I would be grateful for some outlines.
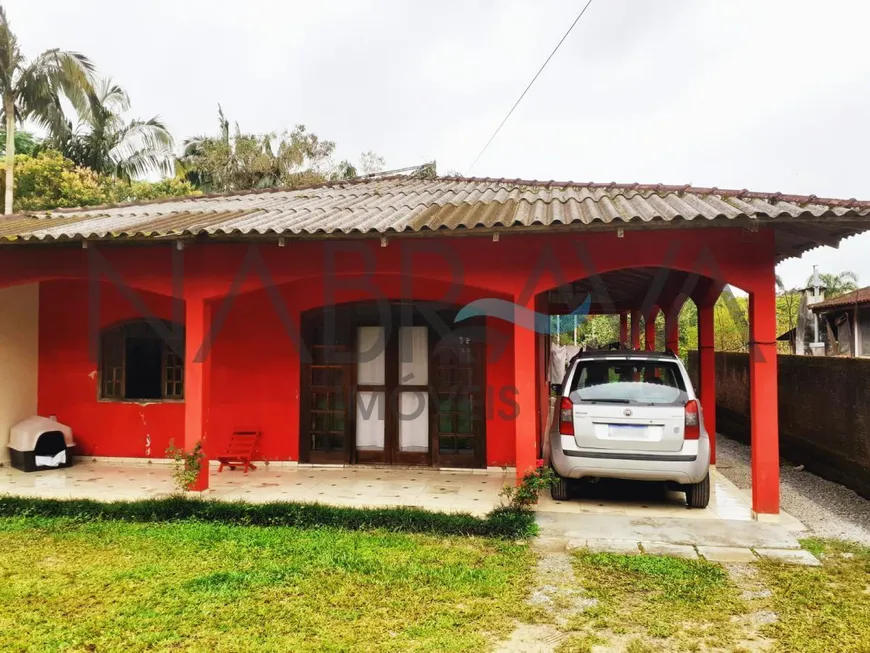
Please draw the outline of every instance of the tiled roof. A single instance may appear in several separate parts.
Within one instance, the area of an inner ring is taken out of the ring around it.
[[[812,310],[817,312],[835,308],[845,308],[859,304],[870,304],[870,285],[845,294],[838,297],[820,302],[809,307]]]
[[[870,202],[684,186],[586,183],[470,178],[420,179],[396,176],[324,184],[303,189],[253,191],[81,209],[67,209],[10,216],[0,220],[0,242],[39,240],[176,238],[195,235],[245,237],[280,235],[310,237],[334,234],[353,234],[551,228],[603,228],[619,226],[652,226],[656,223],[685,222],[709,224],[740,220],[768,220],[779,230],[798,230],[782,236],[787,256],[870,228]],[[812,223],[809,232],[801,232],[798,224]]]

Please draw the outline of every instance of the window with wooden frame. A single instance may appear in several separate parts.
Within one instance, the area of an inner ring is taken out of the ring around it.
[[[182,400],[184,396],[184,328],[166,321],[162,322],[165,331],[158,332],[148,320],[138,320],[114,325],[103,330],[100,337],[99,396],[100,400],[121,401],[173,401]],[[165,338],[167,331],[170,337]]]

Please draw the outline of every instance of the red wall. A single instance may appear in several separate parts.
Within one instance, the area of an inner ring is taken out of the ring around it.
[[[54,414],[73,429],[82,453],[99,456],[163,457],[171,439],[183,442],[184,404],[98,401],[97,361],[89,360],[87,283],[83,281],[50,281],[40,284],[40,323],[39,414]],[[211,383],[206,446],[211,457],[223,450],[233,430],[260,430],[263,434],[258,457],[269,460],[299,460],[300,384],[299,353],[267,291],[257,291],[236,297],[219,326],[211,352]],[[486,410],[487,465],[511,465],[515,456],[512,325],[492,318],[487,322],[487,388],[492,401]],[[324,291],[321,282],[308,280],[282,286],[279,292],[286,316],[298,331],[302,312],[324,304]],[[101,284],[100,328],[118,321],[139,317],[138,311],[111,284]],[[399,278],[377,278],[378,297],[354,288],[339,293],[335,302],[398,297],[401,291]],[[154,315],[166,320],[172,317],[169,296],[138,292]],[[443,284],[416,281],[412,290],[417,299],[441,299],[446,291]],[[455,301],[466,302],[488,294],[466,288]],[[214,321],[223,312],[220,300],[211,307]]]
[[[97,360],[90,360],[87,282],[81,281],[51,281],[40,283],[38,411],[41,415],[56,415],[59,421],[72,427],[80,452],[96,456],[146,457],[163,458],[171,438],[179,445],[183,444],[183,421],[184,407],[182,403],[154,403],[98,402]],[[104,327],[118,321],[137,317],[138,313],[111,285],[103,284],[101,297],[100,326]],[[150,293],[139,293],[150,310],[161,319],[171,319],[171,303],[168,297]]]
[[[158,316],[169,319],[173,264],[179,263],[184,272],[184,296],[195,302],[224,295],[233,288],[248,293],[238,297],[217,337],[210,361],[211,377],[204,414],[207,452],[214,456],[233,429],[262,429],[264,457],[298,459],[300,358],[263,286],[277,283],[286,318],[297,325],[302,311],[331,303],[390,298],[443,299],[450,284],[462,290],[450,300],[459,304],[490,295],[508,299],[539,294],[570,280],[621,268],[662,266],[709,276],[763,296],[773,287],[774,233],[768,230],[665,228],[651,231],[626,231],[623,238],[606,232],[505,236],[497,242],[487,237],[333,241],[290,241],[286,247],[264,242],[259,245],[189,243],[182,251],[168,242],[139,247],[119,247],[95,242],[88,247],[10,247],[0,259],[0,286],[41,281],[39,412],[54,415],[73,428],[84,452],[97,455],[162,457],[169,440],[184,441],[184,405],[97,402],[96,361],[88,358],[87,278],[94,268],[106,279],[112,272],[136,289]],[[487,412],[487,462],[494,465],[514,462],[517,436],[508,389],[519,385],[514,378],[513,326],[498,320],[489,320],[487,384],[498,400]],[[137,317],[137,311],[108,283],[104,284],[100,324]],[[542,388],[540,397],[519,402],[543,411],[547,398]],[[521,419],[525,429],[540,431],[543,415],[534,420]],[[328,297],[324,291],[324,273],[340,288]],[[190,442],[200,439],[200,423],[187,434]],[[257,265],[243,273],[250,253]],[[527,359],[519,362],[533,374],[535,365]],[[350,250],[345,253],[332,251],[336,242]],[[521,444],[529,444],[529,433],[520,433]],[[215,316],[220,315],[220,300],[212,307]]]
[[[258,430],[263,433],[260,455],[267,460],[299,460],[300,392],[299,353],[267,291],[257,291],[236,298],[218,334],[213,348],[211,398],[208,425],[208,438],[213,451],[221,451],[233,430]],[[487,465],[513,465],[515,435],[512,415],[513,357],[511,324],[492,319],[487,323],[487,385],[494,402],[486,411]],[[298,333],[302,313],[324,304],[324,288],[317,279],[283,285],[279,291],[287,316]],[[380,294],[376,297],[359,290],[340,291],[334,302],[361,301],[400,296],[399,278],[381,277],[375,280]],[[413,296],[419,300],[443,298],[445,290],[444,285],[417,281],[413,288]],[[457,299],[461,304],[484,295],[466,288]],[[220,313],[221,302],[217,302],[213,308],[213,315]]]
[[[259,456],[268,460],[299,460],[299,387],[300,383],[299,356],[292,339],[288,335],[266,292],[255,292],[236,299],[214,342],[211,366],[211,402],[208,415],[208,445],[211,452],[220,452],[234,430],[258,430],[262,432]],[[298,312],[294,311],[294,322],[298,325]],[[215,306],[213,315],[219,311]]]

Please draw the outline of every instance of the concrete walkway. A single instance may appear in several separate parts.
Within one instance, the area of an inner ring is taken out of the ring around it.
[[[807,551],[801,549],[797,538],[784,525],[751,521],[644,517],[599,514],[578,516],[569,514],[539,511],[536,517],[541,530],[540,547],[552,550],[587,549],[594,552],[607,552],[623,554],[637,554],[666,555],[694,559],[701,557],[717,562],[751,562],[760,558],[788,564],[818,565],[819,561]]]
[[[692,545],[743,547],[752,548],[759,547],[793,549],[800,548],[800,544],[793,534],[780,524],[761,523],[753,521],[659,518],[612,515],[583,515],[581,519],[574,515],[538,512],[537,519],[543,537],[560,537],[571,540],[586,539],[608,539]]]

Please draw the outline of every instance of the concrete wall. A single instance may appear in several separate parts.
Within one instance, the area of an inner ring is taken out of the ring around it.
[[[9,461],[8,444],[10,428],[27,417],[36,414],[37,408],[38,340],[39,308],[39,287],[37,283],[0,289],[0,462]]]
[[[782,355],[778,358],[780,449],[782,457],[794,463],[805,465],[808,470],[853,489],[864,496],[870,497],[870,360]],[[716,353],[717,405],[717,430],[741,441],[750,442],[750,427],[748,354]],[[694,371],[697,367],[697,357],[693,351],[689,362]]]

